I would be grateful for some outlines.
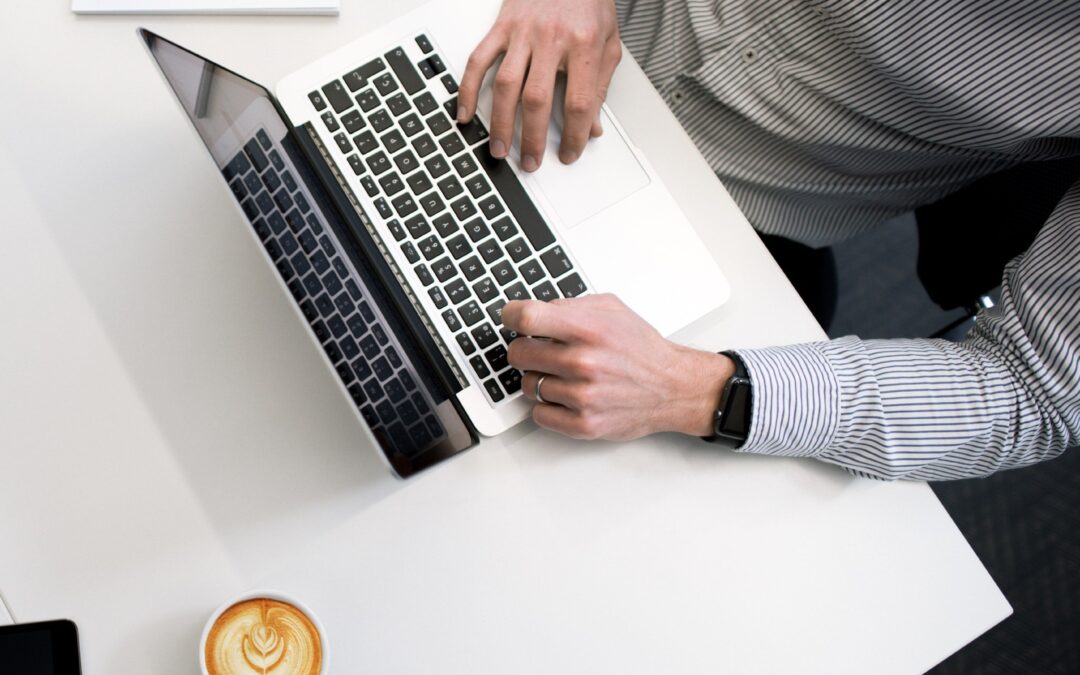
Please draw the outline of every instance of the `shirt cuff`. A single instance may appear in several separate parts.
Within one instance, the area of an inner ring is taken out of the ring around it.
[[[839,427],[840,385],[825,353],[841,341],[810,343],[768,348],[735,350],[747,369],[752,386],[752,415],[748,437],[737,452],[805,457],[818,457],[833,441]]]

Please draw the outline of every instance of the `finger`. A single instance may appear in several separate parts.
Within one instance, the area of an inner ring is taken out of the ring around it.
[[[565,342],[575,341],[583,332],[577,321],[576,313],[568,304],[536,301],[537,300],[515,300],[507,303],[503,308],[502,317],[504,326],[523,336],[544,336]]]
[[[520,337],[512,341],[508,349],[508,361],[514,367],[523,371],[535,371],[563,376],[568,375],[566,352],[566,345],[556,341],[539,339],[527,337]]]
[[[471,54],[459,84],[457,122],[466,123],[475,115],[479,92],[486,74],[501,54],[506,50],[507,42],[505,35],[501,29],[494,27],[485,37]]]
[[[603,127],[601,121],[601,114],[599,108],[606,100],[613,75],[621,59],[622,53],[621,44],[616,34],[604,47],[604,54],[600,69],[598,90],[599,100],[598,110],[590,131],[590,136],[594,138],[603,135]]]
[[[495,76],[493,92],[494,96],[492,111],[490,135],[490,153],[497,158],[505,158],[509,150],[512,139],[517,107],[531,54],[529,46],[522,41],[510,46]]]
[[[533,420],[539,426],[575,438],[584,438],[588,437],[583,426],[580,413],[560,405],[546,404],[537,404],[533,409],[532,414]]]
[[[580,155],[586,143],[599,106],[598,88],[601,57],[600,51],[586,48],[571,54],[568,65],[567,88],[564,103],[564,124],[559,153],[560,160],[567,164],[574,162]]]
[[[523,118],[521,144],[521,165],[524,170],[530,172],[538,169],[543,158],[551,113],[555,83],[559,63],[553,52],[548,50],[542,53],[534,53],[529,68],[529,73],[522,92],[522,102]]]
[[[530,371],[522,378],[522,390],[524,397],[534,401],[540,401],[536,396],[536,383],[543,377],[540,389],[540,394],[544,403],[561,405],[565,407],[571,407],[570,404],[573,400],[570,390],[572,386],[566,381],[552,374],[534,371]]]

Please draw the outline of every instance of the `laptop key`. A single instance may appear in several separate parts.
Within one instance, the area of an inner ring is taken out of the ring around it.
[[[531,298],[524,284],[519,282],[513,284],[506,288],[505,292],[508,300],[526,300]]]
[[[342,359],[342,353],[340,348],[335,342],[329,342],[324,345],[324,350],[331,362],[336,363]]]
[[[501,300],[497,300],[486,308],[489,316],[496,325],[501,326],[502,324],[502,310],[507,301]]]
[[[356,101],[361,110],[366,113],[369,112],[377,106],[380,100],[372,89],[367,89],[356,96]]]
[[[375,75],[385,69],[385,64],[381,58],[377,58],[357,68],[357,72],[363,77],[367,79],[371,79]]]
[[[223,174],[227,180],[232,180],[235,176],[240,176],[246,173],[250,170],[251,166],[250,162],[243,152],[239,152],[226,166],[223,170]]]
[[[544,278],[545,274],[543,269],[538,261],[534,259],[530,259],[518,267],[519,272],[526,283],[532,285]]]
[[[464,181],[466,186],[474,198],[478,198],[491,191],[491,186],[483,174],[478,174]]]
[[[337,146],[342,153],[349,153],[351,150],[351,145],[348,136],[342,132],[337,133],[339,134],[335,134],[333,138]]]
[[[256,218],[253,223],[253,227],[255,230],[261,241],[265,242],[272,234],[270,229],[265,220],[261,218]]]
[[[426,123],[435,137],[441,136],[452,128],[453,126],[448,117],[442,113],[442,111],[427,118]],[[451,114],[456,115],[456,110]]]
[[[311,257],[312,265],[317,274],[321,275],[327,271],[330,267],[330,263],[325,254],[321,251],[316,251]]]
[[[317,111],[323,111],[327,106],[327,104],[321,93],[317,91],[311,91],[308,95],[310,101]]]
[[[437,309],[441,309],[445,308],[448,302],[441,288],[435,287],[429,290],[429,295],[433,303]]]
[[[451,254],[456,259],[460,259],[472,252],[472,247],[464,234],[459,234],[446,241],[447,248]]]
[[[411,95],[421,91],[425,86],[423,81],[403,49],[399,47],[390,51],[385,54],[385,58],[407,92]]]
[[[484,382],[485,389],[493,402],[498,402],[504,399],[505,397],[504,393],[495,379],[489,379]]]
[[[493,372],[497,373],[508,367],[507,352],[505,347],[500,344],[485,353],[485,357]]]
[[[321,118],[328,131],[332,133],[337,131],[340,127],[340,126],[336,118],[331,112],[327,111],[321,115]]]
[[[371,170],[376,176],[380,175],[392,167],[388,158],[382,151],[375,153],[368,158],[368,163]]]
[[[353,142],[359,152],[366,155],[375,150],[378,149],[379,145],[373,133],[369,131],[365,131],[353,137]]]
[[[418,207],[411,194],[405,193],[392,200],[393,205],[397,215],[403,218],[415,212],[418,208]]]
[[[454,264],[450,261],[449,257],[445,257],[433,263],[432,264],[432,269],[436,277],[439,281],[444,283],[454,276],[456,272]]]
[[[380,198],[373,201],[379,214],[384,218],[388,218],[392,217],[393,213],[390,207],[384,199]]]
[[[393,370],[385,356],[381,356],[372,361],[370,365],[376,377],[380,380],[385,380],[393,374]]]
[[[505,260],[493,266],[491,270],[494,277],[501,286],[505,286],[516,278],[517,274],[514,268],[509,261]]]
[[[410,150],[407,150],[394,157],[394,161],[398,168],[402,174],[408,174],[419,168],[419,162]]]
[[[461,268],[464,275],[468,281],[474,281],[484,273],[484,268],[477,257],[475,255],[468,258],[461,263]]]
[[[286,224],[284,219],[279,212],[275,212],[269,215],[267,220],[272,230],[275,234],[279,234],[285,230]]]
[[[486,362],[480,354],[478,354],[469,359],[470,364],[480,379],[487,377],[491,374]]]
[[[344,316],[349,316],[355,310],[355,305],[352,299],[345,293],[342,293],[333,299],[336,307],[341,313]]]
[[[432,188],[432,184],[430,180],[424,172],[417,172],[408,177],[407,181],[411,191],[417,195],[422,195]]]
[[[531,252],[528,246],[522,238],[518,238],[506,245],[506,249],[511,258],[514,262],[520,262],[530,255]]]
[[[463,188],[457,178],[451,175],[445,179],[438,182],[438,186],[445,199],[449,200],[454,198],[463,193]]]
[[[379,183],[382,188],[383,192],[386,196],[392,196],[405,189],[405,184],[396,173],[391,172],[379,179]]]
[[[498,335],[491,325],[485,322],[475,328],[471,331],[473,338],[480,349],[485,349],[489,347],[497,341]]]
[[[347,161],[353,173],[358,176],[364,173],[365,170],[361,159],[357,154],[353,153],[347,157]]]
[[[456,314],[450,308],[442,313],[444,321],[451,332],[456,332],[461,329],[461,325]]]
[[[470,297],[469,291],[468,287],[464,281],[460,279],[455,279],[454,281],[446,285],[445,290],[447,296],[452,304],[457,305],[461,303]]]
[[[377,341],[373,334],[370,334],[361,339],[360,343],[360,347],[365,357],[369,360],[374,359],[379,352],[379,346]]]
[[[420,261],[420,256],[412,242],[405,242],[401,247],[404,254],[409,262],[414,264]]]
[[[290,256],[299,248],[299,244],[294,235],[290,232],[285,232],[278,238],[285,255]]]
[[[513,394],[520,391],[522,375],[520,371],[515,368],[510,368],[497,376],[508,394]]]
[[[324,342],[330,338],[330,333],[325,323],[320,318],[312,323],[312,327],[313,331],[320,343]]]
[[[256,170],[261,173],[269,166],[269,161],[256,139],[252,139],[244,145],[244,150]]]
[[[287,190],[291,193],[295,193],[299,189],[297,184],[291,173],[286,170],[281,173],[281,179]],[[303,196],[302,194],[295,197],[298,199]]]
[[[381,95],[386,96],[399,88],[395,79],[388,73],[383,73],[374,79],[373,83],[375,87]]]
[[[425,158],[437,149],[435,142],[430,135],[425,133],[412,141],[412,145],[419,158]]]
[[[464,229],[469,235],[471,239],[475,242],[479,241],[487,237],[491,232],[481,218],[477,218],[464,225]]]
[[[417,215],[405,221],[405,226],[413,239],[418,239],[431,231],[430,226],[422,215]]]
[[[463,150],[464,150],[465,146],[459,134],[454,133],[452,134],[448,134],[439,139],[439,143],[443,150],[448,156],[453,157]]]
[[[498,295],[498,288],[490,278],[486,277],[473,285],[473,291],[477,297],[482,302],[487,303]]]
[[[499,334],[505,344],[506,343],[508,345],[520,335],[517,332],[509,329],[504,326],[499,330]]]
[[[436,230],[443,238],[447,238],[453,234],[458,228],[457,223],[449,213],[446,213],[434,218],[432,222]]]
[[[333,315],[326,323],[332,335],[336,338],[340,338],[348,332],[348,328],[342,318],[338,315]]]
[[[484,126],[475,115],[472,120],[465,125],[459,126],[459,130],[464,138],[466,144],[470,147],[478,143],[487,139],[489,134]]]
[[[436,179],[443,175],[449,171],[449,166],[444,157],[439,156],[435,156],[425,162],[425,167],[432,178]]]
[[[539,256],[552,277],[557,279],[565,273],[573,269],[572,263],[563,250],[561,246],[557,246]]]
[[[375,197],[379,192],[374,180],[371,176],[364,176],[361,180],[361,185],[369,197]]]
[[[444,253],[444,249],[441,242],[436,235],[433,234],[427,238],[420,241],[418,245],[424,258],[430,261]]]
[[[342,116],[341,121],[344,126],[345,130],[348,134],[355,134],[361,130],[366,124],[364,118],[358,110],[350,110],[349,112]]]
[[[395,117],[399,117],[406,112],[411,109],[411,105],[408,99],[402,93],[398,93],[386,99],[386,104],[390,111]]]
[[[275,263],[276,266],[282,279],[286,281],[290,280],[294,274],[293,268],[288,259],[282,258]]]
[[[546,281],[532,288],[533,297],[538,300],[547,302],[558,298],[559,296],[553,285],[550,282]]]
[[[415,267],[414,271],[424,287],[430,286],[435,281],[429,269],[424,265],[422,264]]]
[[[409,114],[400,120],[399,123],[401,127],[405,132],[407,136],[412,137],[424,130],[423,126],[418,117],[414,114]]]
[[[300,244],[306,254],[311,255],[318,251],[318,243],[314,235],[310,231],[304,230],[299,237]]]
[[[343,77],[344,82],[351,92],[355,92],[367,85],[367,78],[361,73],[359,68],[345,74]]]
[[[557,282],[560,290],[566,298],[571,298],[576,297],[586,292],[587,289],[583,281],[577,273],[574,273]]]
[[[453,164],[459,176],[464,177],[468,176],[477,171],[478,167],[476,161],[471,155],[465,154],[453,160]]]
[[[440,79],[444,87],[449,94],[455,94],[458,90],[457,82],[451,74],[447,73]]]
[[[443,103],[443,107],[451,118],[456,118],[458,103],[458,96],[453,96],[452,98]]]
[[[367,332],[367,324],[359,314],[351,316],[347,319],[346,323],[353,336],[359,339]]]
[[[342,83],[337,79],[321,87],[323,92],[335,112],[339,114],[351,107],[353,103],[351,96]]]
[[[424,92],[413,100],[414,105],[421,115],[426,116],[438,109],[438,104],[430,92]]]
[[[362,295],[359,288],[353,279],[345,279],[345,288],[349,295],[354,301],[359,302],[361,299]]]
[[[411,425],[420,420],[420,415],[416,408],[411,401],[406,400],[397,406],[397,416],[400,421],[407,426]]]
[[[335,368],[344,384],[348,385],[352,384],[355,378],[351,369],[347,363],[340,363]]]
[[[460,333],[455,336],[455,338],[463,354],[470,355],[476,351],[476,347],[470,339],[465,333]]]
[[[385,110],[380,108],[374,112],[369,116],[368,120],[374,130],[380,133],[388,128],[392,125],[392,121],[389,115]]]
[[[503,252],[495,238],[488,238],[477,246],[478,251],[485,262],[492,264],[497,260],[502,257]]]
[[[327,291],[333,296],[343,290],[343,285],[340,279],[334,274],[329,272],[323,276],[323,282]]]
[[[344,279],[350,275],[348,269],[341,258],[335,257],[333,261],[333,267],[340,278]],[[323,258],[323,253],[319,252],[316,255]],[[319,271],[320,275],[324,273],[325,269]]]
[[[363,385],[364,390],[370,400],[374,402],[383,398],[384,394],[382,387],[377,379],[371,378],[366,381]]]
[[[392,378],[384,384],[384,389],[390,400],[395,403],[399,403],[406,398],[407,394],[406,390],[397,378]]]
[[[255,203],[258,207],[258,212],[261,212],[264,216],[275,210],[275,206],[273,201],[268,192],[264,191],[255,198]]]
[[[423,53],[430,53],[433,49],[432,45],[426,35],[421,34],[414,39],[416,43]]]
[[[391,346],[386,348],[385,355],[391,366],[396,369],[402,367],[402,362],[394,347]]]
[[[471,217],[477,213],[476,205],[468,197],[464,197],[450,204],[450,207],[459,220],[463,221]]]
[[[258,194],[262,189],[258,174],[254,172],[252,172],[245,175],[242,180],[244,185],[249,193],[253,195]]]

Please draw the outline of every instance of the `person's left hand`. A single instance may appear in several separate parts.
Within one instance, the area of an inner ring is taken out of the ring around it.
[[[712,434],[712,418],[723,387],[734,371],[734,365],[727,356],[690,349],[667,340],[613,295],[593,295],[544,303],[537,301],[512,301],[503,308],[503,325],[523,336],[545,336],[516,338],[509,346],[509,364],[526,372],[521,383],[524,396],[535,400],[537,378],[544,376],[540,393],[544,402],[535,406],[532,417],[538,425],[580,439],[630,440],[661,431],[674,431],[703,436]]]

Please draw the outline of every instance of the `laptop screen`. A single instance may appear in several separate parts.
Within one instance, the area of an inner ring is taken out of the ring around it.
[[[146,30],[139,31],[181,105],[207,147],[218,168],[352,400],[396,473],[405,477],[476,443],[475,436],[468,428],[445,384],[423,353],[415,331],[409,329],[399,305],[387,291],[376,260],[364,252],[362,228],[351,227],[332,202],[287,123],[264,88]]]

